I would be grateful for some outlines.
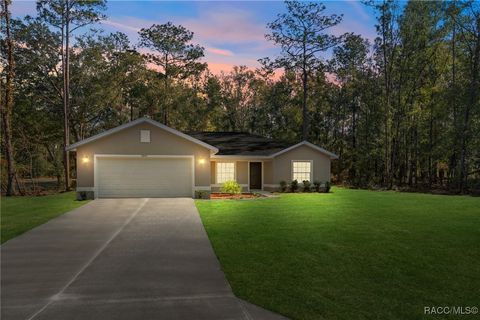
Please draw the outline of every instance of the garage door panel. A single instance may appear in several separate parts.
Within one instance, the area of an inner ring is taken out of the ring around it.
[[[98,193],[99,197],[192,197],[192,158],[109,158],[99,157],[97,160],[97,177]]]

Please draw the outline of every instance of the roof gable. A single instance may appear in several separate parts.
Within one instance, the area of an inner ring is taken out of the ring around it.
[[[335,154],[326,150],[307,141],[303,141],[301,142],[296,144],[271,155],[271,157],[275,157],[302,146],[307,146],[330,157],[330,159],[338,159],[339,157]]]
[[[219,149],[209,144],[195,138],[189,135],[183,133],[158,122],[148,118],[140,118],[135,120],[113,128],[93,136],[77,142],[66,147],[66,151],[74,150],[78,147],[89,143],[97,140],[104,137],[109,136],[123,130],[134,126],[143,123],[148,123],[154,126],[164,130],[175,135],[202,146],[210,150],[214,153],[218,153]]]

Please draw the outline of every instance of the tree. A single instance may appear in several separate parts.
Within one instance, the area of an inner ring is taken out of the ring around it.
[[[463,109],[460,136],[460,191],[463,192],[467,189],[467,180],[470,170],[468,160],[470,153],[470,143],[472,139],[472,118],[476,116],[480,113],[480,6],[477,2],[469,0],[462,3],[462,11],[460,16],[454,22],[459,25],[462,45],[465,52],[465,72],[467,81],[465,105]]]
[[[363,104],[364,89],[366,85],[365,80],[369,75],[370,67],[370,62],[368,56],[370,43],[358,35],[349,34],[345,38],[344,44],[333,49],[333,58],[331,62],[332,70],[335,74],[337,79],[340,83],[339,94],[346,108],[347,119],[346,119],[349,132],[347,139],[350,143],[350,150],[348,157],[351,162],[349,165],[349,180],[354,184],[358,185],[357,176],[358,171],[357,164],[359,152],[358,151],[358,128]]]
[[[59,188],[61,182],[63,167],[61,158],[63,154],[62,149],[62,72],[59,66],[59,59],[60,53],[58,49],[61,44],[61,34],[51,29],[41,20],[28,17],[22,20],[12,20],[12,36],[14,40],[14,50],[16,75],[14,81],[16,89],[15,100],[15,106],[12,119],[12,137],[16,150],[15,157],[17,178],[33,177],[37,174],[45,176],[56,176]]]
[[[126,35],[118,32],[113,34],[103,35],[89,35],[78,38],[73,48],[71,58],[72,82],[76,84],[72,86],[70,108],[71,119],[69,121],[71,132],[77,141],[81,140],[98,132],[123,123],[133,116],[133,109],[139,109],[139,105],[133,97],[135,87],[145,81],[146,68],[144,59],[138,52],[131,47]]]
[[[375,40],[376,58],[377,65],[381,72],[382,76],[381,80],[383,93],[382,93],[384,110],[383,131],[383,135],[384,139],[383,144],[384,151],[383,160],[383,183],[392,186],[393,182],[392,155],[391,135],[392,127],[392,106],[393,74],[398,52],[398,11],[398,5],[395,0],[384,0],[381,2],[370,0],[365,3],[371,6],[378,12],[376,29],[378,36]]]
[[[5,31],[5,37],[2,41],[2,52],[6,52],[6,67],[4,72],[2,72],[2,85],[3,83],[5,88],[1,95],[0,100],[4,142],[5,154],[7,165],[7,182],[6,195],[10,196],[14,194],[13,183],[15,172],[13,154],[11,120],[13,107],[14,103],[13,99],[14,93],[14,88],[13,81],[15,76],[13,51],[14,51],[11,33],[11,27],[9,5],[10,7],[11,1],[9,0],[2,0],[2,27]],[[5,83],[3,79],[3,73],[5,73]]]
[[[156,25],[142,31],[142,52],[132,46],[127,36],[120,33],[75,32],[75,40],[67,51],[58,49],[65,46],[65,28],[53,28],[50,8],[56,3],[61,14],[64,1],[42,1],[49,9],[38,18],[11,19],[10,25],[15,71],[11,79],[12,92],[11,137],[16,179],[16,191],[23,192],[22,181],[43,176],[56,176],[60,185],[64,169],[62,162],[64,139],[64,97],[68,97],[68,133],[74,142],[141,116],[161,119],[177,129],[187,131],[246,131],[293,144],[302,138],[305,122],[309,140],[340,155],[340,160],[332,163],[333,180],[361,187],[394,187],[418,190],[447,189],[452,192],[474,192],[480,185],[480,26],[478,2],[467,0],[449,2],[411,1],[401,5],[393,0],[369,2],[377,11],[377,38],[373,47],[365,39],[353,34],[342,35],[342,40],[326,35],[341,17],[325,16],[319,3],[287,2],[289,11],[272,23],[269,38],[281,46],[281,54],[271,61],[264,58],[264,68],[257,70],[239,66],[217,76],[210,74],[201,60],[204,49],[192,43],[193,33],[180,26]],[[2,67],[1,98],[3,115],[8,64],[7,33],[2,23]],[[65,73],[60,62],[68,50],[70,76],[69,96],[64,95]],[[275,68],[281,68],[286,72],[274,75]],[[321,52],[331,44],[334,50]],[[3,155],[6,142],[2,140]],[[1,182],[8,180],[5,173]]]
[[[69,67],[70,63],[70,38],[75,31],[81,28],[98,21],[105,17],[101,14],[101,10],[105,9],[106,0],[39,0],[37,3],[37,10],[40,17],[52,26],[61,30],[62,42],[61,50],[63,78],[63,90],[64,136],[64,149],[69,145],[69,119],[70,79]],[[69,178],[69,153],[65,149],[64,153],[65,189],[69,191],[70,185]]]
[[[308,137],[308,128],[309,120],[307,104],[308,90],[308,79],[312,72],[316,68],[321,68],[322,62],[320,54],[340,43],[342,38],[327,33],[326,31],[340,23],[342,19],[342,15],[325,15],[325,7],[322,3],[293,1],[286,1],[287,9],[287,13],[279,14],[274,22],[267,24],[272,33],[266,35],[266,39],[272,41],[281,47],[281,55],[272,61],[267,58],[260,61],[268,67],[291,69],[300,72],[302,85],[302,114],[303,118],[302,135],[305,141]]]
[[[169,122],[169,110],[171,102],[168,98],[169,88],[170,84],[173,79],[184,79],[194,74],[198,74],[206,68],[206,64],[198,61],[204,56],[204,48],[191,42],[193,38],[193,33],[180,25],[177,26],[169,22],[168,23],[159,25],[155,24],[148,28],[143,28],[139,31],[140,39],[140,46],[151,50],[155,53],[149,53],[145,54],[148,60],[158,68],[158,71],[162,73],[163,78],[165,98],[164,100],[163,121],[166,126]]]

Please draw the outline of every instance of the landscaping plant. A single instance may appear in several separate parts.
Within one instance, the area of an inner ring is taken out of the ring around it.
[[[221,192],[225,193],[234,194],[240,194],[241,192],[241,187],[237,182],[233,180],[229,180],[224,182],[221,188]]]
[[[320,192],[320,190],[321,182],[319,181],[314,181],[313,183],[314,187],[314,191],[316,192]]]
[[[293,180],[290,184],[290,191],[292,192],[296,192],[297,189],[298,191],[298,182],[297,180]]]
[[[303,192],[310,192],[311,190],[311,184],[309,180],[304,180],[303,183]]]
[[[331,187],[331,183],[328,181],[326,181],[325,184],[325,192],[328,193],[330,192]]]
[[[280,191],[282,192],[286,192],[287,190],[287,182],[282,180],[281,182],[280,180]]]

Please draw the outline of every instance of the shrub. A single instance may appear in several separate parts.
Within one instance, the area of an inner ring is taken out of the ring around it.
[[[314,181],[313,186],[314,184],[314,191],[319,192],[320,192],[321,182],[319,181]]]
[[[290,191],[292,192],[296,192],[296,191],[298,188],[298,182],[297,180],[293,180],[290,184]]]
[[[286,192],[287,190],[287,182],[282,180],[281,182],[280,180],[280,191],[282,192]]]
[[[311,190],[311,184],[309,180],[304,180],[303,183],[303,192],[310,192]]]
[[[329,181],[326,181],[325,184],[325,192],[328,193],[329,193],[330,189],[331,189],[331,185]]]
[[[195,193],[195,198],[198,199],[209,199],[210,197],[210,192],[205,190],[196,190]]]
[[[86,192],[84,191],[80,191],[76,193],[76,200],[81,201],[87,200],[86,199]]]
[[[232,180],[228,181],[225,181],[222,186],[221,188],[221,192],[225,193],[234,194],[240,194],[241,192],[241,187],[236,181]]]

